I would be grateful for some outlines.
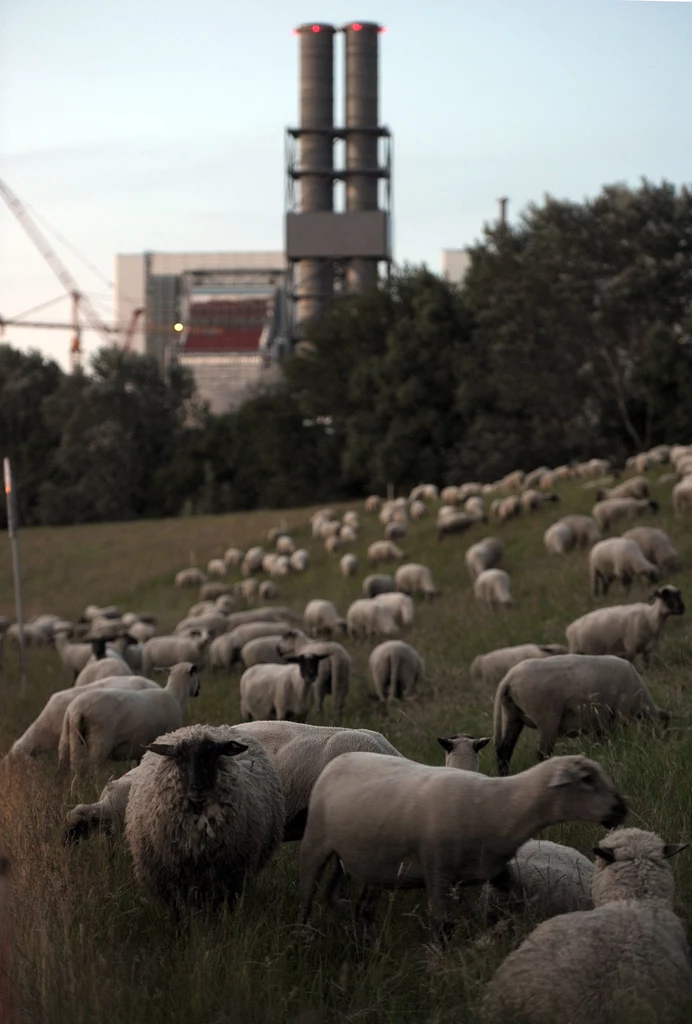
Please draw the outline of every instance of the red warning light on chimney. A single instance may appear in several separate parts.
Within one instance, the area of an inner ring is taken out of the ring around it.
[[[378,28],[379,33],[387,33],[388,30],[386,26],[382,26]]]
[[[362,29],[362,24],[360,23],[353,23],[351,27],[353,31],[361,31]]]
[[[312,32],[315,33],[319,33],[320,31],[320,26],[318,25],[313,25],[312,28]]]

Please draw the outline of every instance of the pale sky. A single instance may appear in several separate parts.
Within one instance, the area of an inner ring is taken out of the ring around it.
[[[440,269],[442,248],[463,247],[479,237],[484,222],[496,218],[498,195],[510,196],[509,218],[546,193],[578,201],[617,180],[636,185],[641,176],[683,184],[692,181],[692,3],[613,0],[405,0],[299,2],[292,0],[208,0],[196,7],[187,0],[59,0],[5,0],[0,6],[0,175],[15,193],[112,280],[116,252],[271,250],[283,246],[284,180],[284,127],[297,122],[298,41],[291,29],[302,22],[380,21],[389,31],[380,37],[381,119],[394,133],[394,258]],[[63,288],[0,200],[0,315],[9,317],[61,295]],[[7,328],[4,339],[21,348],[35,347],[67,366],[68,332]],[[57,241],[54,248],[109,322],[113,319],[112,290]],[[69,303],[65,299],[36,318],[69,320]],[[87,353],[99,345],[99,336],[85,335]]]

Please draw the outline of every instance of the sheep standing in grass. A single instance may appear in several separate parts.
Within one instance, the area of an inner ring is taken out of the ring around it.
[[[309,553],[306,549],[301,548],[294,551],[289,560],[291,569],[295,572],[305,572],[309,565],[310,558]]]
[[[421,595],[431,600],[438,596],[440,592],[435,585],[431,571],[427,566],[416,563],[405,563],[397,568],[394,577],[394,582],[397,590],[409,595]]]
[[[175,585],[180,588],[192,587],[196,587],[205,583],[207,578],[200,568],[189,568],[179,571],[175,576]]]
[[[315,655],[321,657],[317,677],[314,684],[314,694],[318,707],[318,715],[322,718],[325,695],[331,695],[334,714],[337,723],[341,722],[347,696],[349,691],[352,665],[350,656],[343,646],[333,641],[313,641],[308,637],[296,630],[286,630],[276,645],[277,654],[282,658],[298,655]]]
[[[330,601],[319,599],[312,599],[306,606],[303,617],[303,622],[307,633],[313,637],[324,636],[331,636],[345,631],[345,620],[339,616],[336,606]]]
[[[327,655],[299,654],[284,657],[284,661],[292,664],[258,664],[246,670],[240,678],[240,714],[244,721],[272,719],[305,722],[314,698],[313,684],[317,679],[319,662]]]
[[[412,598],[407,594],[398,592],[379,594],[374,601],[390,610],[398,627],[403,630],[409,629],[413,626],[415,615],[415,611]]]
[[[445,766],[468,771],[477,772],[479,768],[479,752],[490,742],[490,738],[474,738],[467,734],[456,734],[449,737],[438,737],[438,742],[445,752]]]
[[[510,778],[497,779],[455,769],[424,766],[404,759],[364,753],[343,754],[324,768],[311,793],[306,831],[300,850],[300,919],[307,922],[320,876],[330,859],[339,857],[346,874],[375,889],[426,888],[431,920],[436,930],[447,931],[451,927],[452,886],[502,878],[517,849],[537,831],[551,824],[579,820],[600,822],[609,827],[623,822],[627,812],[624,801],[598,764],[580,755],[552,759]]]
[[[617,485],[608,489],[604,489],[598,492],[597,497],[598,501],[620,498],[648,499],[650,495],[648,480],[641,476],[637,476],[628,479]]]
[[[474,594],[478,600],[490,605],[494,609],[511,606],[514,602],[511,594],[509,574],[502,569],[489,569],[484,571],[474,580]]]
[[[378,598],[368,599],[358,599],[351,604],[347,612],[347,627],[349,635],[352,639],[360,639],[377,636],[393,637],[398,635],[399,628],[392,612],[387,606],[378,603]]]
[[[369,664],[376,695],[383,707],[388,701],[394,699],[401,700],[411,695],[424,675],[424,663],[419,653],[412,647],[404,642],[394,640],[384,642],[373,649],[369,657]]]
[[[633,540],[638,544],[646,558],[655,565],[664,573],[679,571],[682,567],[682,560],[666,532],[662,530],[648,527],[636,527],[624,533],[623,538]]]
[[[605,597],[612,582],[617,579],[628,593],[633,583],[637,579],[651,583],[656,582],[660,579],[660,573],[657,567],[647,559],[636,541],[627,538],[615,537],[598,542],[589,552],[589,573],[591,594],[596,597],[601,592]]]
[[[633,661],[640,653],[646,665],[669,616],[685,614],[685,606],[679,588],[668,584],[658,588],[651,596],[648,603],[637,603],[609,607],[590,612],[574,621],[567,627],[566,632],[570,653],[586,655],[612,654]]]
[[[283,664],[283,660],[277,649],[277,635],[254,638],[244,644],[240,652],[240,659],[244,670],[258,664]]]
[[[672,493],[672,500],[674,513],[678,517],[692,509],[692,475],[685,475],[674,487]]]
[[[392,540],[378,540],[368,546],[367,556],[369,563],[375,566],[381,562],[393,561],[397,561],[404,558],[404,553]]]
[[[501,563],[503,552],[503,543],[496,537],[487,537],[468,548],[465,554],[465,562],[470,576],[473,582],[484,570],[496,568]]]
[[[498,768],[501,775],[508,774],[511,757],[524,725],[538,730],[538,758],[550,758],[558,736],[573,736],[590,731],[602,731],[612,725],[644,719],[666,724],[669,716],[657,708],[643,679],[629,662],[619,657],[566,654],[546,659],[534,659],[521,662],[509,671],[497,688],[494,706],[494,735]]]
[[[490,1024],[520,1021],[530,1024],[591,1024],[595,1022],[683,1020],[682,1012],[692,1009],[692,972],[684,926],[673,910],[674,880],[668,861],[688,844],[667,844],[653,833],[633,828],[613,831],[594,848],[597,860],[592,883],[594,910],[561,915],[539,925],[500,966],[488,985],[482,1004],[482,1019]]]
[[[442,541],[444,537],[463,533],[485,518],[467,513],[457,512],[453,512],[442,514],[442,509],[439,510],[436,524],[438,541]]]
[[[620,498],[612,498],[597,502],[592,509],[592,514],[602,531],[608,531],[618,521],[632,519],[645,514],[658,512],[659,506],[657,501],[650,499]]]
[[[340,571],[343,577],[348,578],[356,575],[358,568],[358,557],[354,554],[350,553],[342,556],[340,560]]]
[[[550,526],[545,532],[543,536],[544,545],[549,555],[563,555],[568,553],[574,549],[577,543],[577,539],[575,533],[568,525],[563,522],[558,521]]]
[[[588,548],[602,538],[601,530],[595,519],[591,516],[575,513],[564,516],[557,522],[568,527],[574,535],[577,547],[583,550]]]
[[[223,559],[227,569],[238,568],[242,564],[244,553],[242,550],[236,547],[229,547],[224,554]]]
[[[289,625],[285,622],[249,622],[236,627],[228,633],[216,638],[212,643],[209,649],[210,668],[230,670],[240,658],[241,652],[248,643],[259,638],[271,638],[275,641]]]
[[[186,661],[202,664],[204,657],[203,653],[207,642],[207,635],[203,634],[197,637],[189,636],[172,636],[156,637],[146,641],[143,647],[142,670],[144,676],[149,677],[156,668],[169,668],[176,664]]]
[[[136,882],[174,907],[214,907],[239,895],[245,882],[255,876],[267,863],[281,842],[285,823],[285,800],[277,772],[260,744],[245,736],[242,740],[231,726],[194,725],[162,735],[149,747],[131,787],[126,815],[126,839],[132,854]]]
[[[497,683],[512,667],[528,659],[551,657],[560,654],[568,654],[568,647],[556,644],[544,645],[530,643],[501,648],[477,656],[470,665],[470,675],[473,682]]]
[[[384,574],[371,574],[364,579],[362,586],[362,593],[365,598],[373,598],[381,594],[397,591],[397,587],[392,576]]]

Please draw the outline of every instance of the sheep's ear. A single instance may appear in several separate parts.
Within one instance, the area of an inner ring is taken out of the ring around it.
[[[152,743],[154,744],[144,745],[144,749],[161,756],[172,757],[177,757],[179,750],[177,746],[170,744],[162,744]]]
[[[564,764],[557,767],[552,778],[547,785],[548,788],[555,788],[576,783],[583,777],[583,770],[576,766],[571,764]]]
[[[437,741],[444,750],[449,753],[453,750],[453,743],[451,739],[444,737],[438,737]]]
[[[610,864],[614,863],[615,859],[615,855],[613,851],[607,848],[602,848],[599,846],[593,846],[593,852],[597,857]]]
[[[473,749],[477,752],[484,748],[490,741],[490,737],[483,738],[477,739],[473,741]]]
[[[664,859],[668,859],[681,852],[689,846],[689,843],[682,843],[678,844],[665,844],[663,852]]]
[[[248,750],[248,745],[232,740],[227,741],[222,741],[216,744],[214,749],[217,756],[234,756]]]

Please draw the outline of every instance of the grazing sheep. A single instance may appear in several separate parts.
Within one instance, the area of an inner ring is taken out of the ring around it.
[[[392,699],[401,700],[411,695],[424,674],[424,663],[419,653],[412,647],[404,642],[392,640],[380,644],[373,649],[368,660],[376,694],[382,706]]]
[[[235,583],[234,588],[234,592],[242,598],[246,603],[250,603],[258,597],[259,593],[259,581],[256,576],[251,576]]]
[[[597,500],[599,501],[616,498],[626,498],[645,499],[650,497],[649,484],[645,477],[637,476],[626,480],[614,487],[610,488],[604,488],[597,493]]]
[[[270,580],[264,580],[259,584],[258,593],[259,600],[276,600],[279,596],[279,590],[276,584]]]
[[[370,495],[365,499],[364,506],[366,512],[377,513],[382,505],[382,498],[377,495]]]
[[[526,660],[538,658],[545,658],[568,653],[568,648],[561,644],[541,645],[533,643],[525,644],[500,648],[477,656],[471,664],[470,669],[471,680],[475,682],[496,683],[514,666]]]
[[[602,531],[610,530],[614,523],[626,519],[632,519],[650,512],[655,513],[660,509],[657,501],[650,499],[620,498],[613,498],[597,502],[592,509],[592,514]]]
[[[283,658],[277,651],[277,635],[256,637],[244,644],[240,651],[240,660],[245,670],[257,664],[284,664]]]
[[[460,512],[455,512],[440,516],[439,512],[436,524],[437,530],[437,537],[438,541],[442,541],[445,536],[458,534],[465,532],[481,520],[478,516]]]
[[[291,569],[296,572],[305,572],[309,565],[310,558],[309,553],[306,549],[297,549],[290,557],[289,561]]]
[[[178,909],[185,906],[214,908],[240,894],[244,884],[264,867],[281,842],[287,812],[279,776],[261,745],[247,737],[242,738],[231,726],[195,725],[167,733],[150,745],[132,785],[127,806],[125,836],[132,855],[135,878],[140,885]]]
[[[364,579],[362,586],[363,597],[372,598],[384,593],[395,592],[397,589],[393,576],[382,574],[371,574]]]
[[[292,625],[301,622],[301,617],[285,606],[265,606],[254,609],[250,609],[239,612],[233,612],[227,618],[228,631],[232,630],[238,626],[253,622],[280,622]]]
[[[674,487],[672,493],[672,500],[674,513],[678,517],[692,508],[692,475],[685,475]]]
[[[367,558],[370,564],[376,565],[381,562],[394,561],[400,560],[404,558],[404,553],[393,541],[385,540],[379,540],[370,544],[367,551]]]
[[[447,485],[441,491],[439,497],[441,502],[445,505],[454,505],[462,500],[458,497],[459,489],[454,485]]]
[[[452,887],[506,877],[506,866],[518,848],[537,831],[549,825],[575,820],[598,821],[609,827],[623,822],[627,812],[624,801],[598,764],[580,755],[554,758],[510,778],[492,778],[466,771],[421,765],[405,759],[365,753],[346,753],[333,760],[322,772],[311,793],[306,830],[300,850],[300,919],[307,922],[321,873],[329,860],[338,856],[347,875],[377,889],[426,888],[431,921],[436,930],[448,931],[451,925]]]
[[[590,612],[574,621],[567,627],[566,632],[570,653],[586,655],[611,654],[633,661],[640,653],[645,664],[647,664],[668,616],[684,614],[685,606],[678,588],[668,584],[658,588],[651,596],[648,603],[637,603],[609,607]]]
[[[290,556],[296,551],[296,545],[292,538],[288,534],[284,534],[276,538],[275,551],[279,554]]]
[[[509,671],[497,688],[494,705],[494,731],[496,755],[500,774],[507,775],[513,752],[524,725],[538,730],[538,760],[550,757],[557,739],[561,736],[575,736],[585,732],[601,732],[615,725],[645,719],[666,725],[669,715],[657,708],[643,679],[629,662],[619,657],[567,654],[545,659],[533,659],[521,662]]]
[[[611,831],[594,849],[597,859],[592,881],[593,911],[567,913],[543,922],[504,960],[489,983],[482,1002],[482,1019],[490,1024],[521,1020],[527,1024],[592,1024],[596,1022],[681,1020],[692,1005],[692,975],[685,929],[673,909],[674,878],[667,860],[685,848],[688,844],[665,844],[658,835],[633,828]]]
[[[410,518],[414,521],[419,521],[428,515],[428,509],[424,502],[420,500],[412,500],[409,506],[409,512]]]
[[[577,541],[574,531],[565,522],[559,521],[550,526],[545,532],[543,536],[544,545],[549,555],[563,555],[568,553],[575,548]]]
[[[356,542],[358,538],[357,535],[357,530],[347,524],[341,526],[339,534],[339,539],[342,544],[352,544]]]
[[[198,568],[189,568],[179,571],[175,576],[175,585],[180,588],[195,587],[201,586],[207,579],[206,575]]]
[[[92,658],[94,651],[92,644],[87,642],[73,643],[69,638],[72,628],[70,624],[57,625],[54,634],[54,644],[62,662],[74,681]],[[105,639],[102,645],[105,652]]]
[[[638,544],[646,558],[660,569],[664,573],[679,571],[682,567],[682,559],[665,531],[649,527],[636,527],[623,534],[624,538],[633,540]]]
[[[495,514],[500,523],[507,522],[521,515],[523,510],[521,500],[518,495],[510,495],[499,502],[495,509]]]
[[[555,503],[560,501],[559,496],[553,492],[541,492],[531,489],[527,489],[521,495],[519,499],[522,510],[526,512],[538,510],[548,503]]]
[[[396,636],[400,632],[390,608],[377,603],[378,598],[368,599],[362,598],[352,603],[347,612],[347,627],[350,638],[361,639],[373,636]]]
[[[225,551],[223,558],[225,564],[228,569],[240,567],[244,557],[244,552],[240,549],[236,547],[230,547]]]
[[[181,662],[192,662],[202,665],[204,658],[203,652],[206,645],[207,638],[204,634],[198,637],[191,636],[171,636],[155,637],[145,642],[143,646],[142,672],[145,677],[149,677],[156,668],[169,668]]]
[[[464,511],[477,519],[485,521],[487,520],[485,513],[484,499],[478,495],[473,495],[464,502]]]
[[[212,612],[182,620],[175,626],[174,636],[182,636],[197,635],[204,631],[211,637],[216,637],[227,631],[229,627],[229,621],[227,617],[216,610]]]
[[[380,594],[373,600],[382,605],[390,610],[398,627],[403,630],[411,628],[414,622],[415,613],[413,601],[408,595],[397,591],[389,593]]]
[[[245,578],[253,574],[261,571],[265,552],[261,546],[254,546],[246,551],[241,564],[241,573]]]
[[[321,523],[319,531],[319,537],[325,541],[332,537],[338,538],[339,533],[341,529],[341,524],[339,520],[334,519],[330,520],[326,520]]]
[[[331,694],[335,719],[340,724],[349,690],[352,664],[350,656],[343,646],[333,641],[313,641],[308,637],[296,630],[287,630],[282,636],[276,646],[277,651],[281,657],[296,655],[316,655],[321,657],[317,678],[314,684],[314,693],[318,707],[318,715],[322,718],[325,695]]]
[[[599,541],[589,552],[589,573],[591,594],[597,597],[600,591],[605,597],[612,581],[618,579],[628,593],[632,585],[637,578],[652,584],[660,579],[660,573],[657,567],[646,558],[635,540],[618,537]]]
[[[67,846],[88,838],[97,831],[107,836],[111,844],[124,832],[125,816],[132,783],[140,769],[139,765],[119,778],[110,780],[103,789],[97,802],[90,804],[78,804],[68,812],[66,824],[63,834],[63,843]]]
[[[405,523],[396,521],[392,521],[385,526],[384,536],[386,540],[393,541],[399,540],[405,537],[407,533],[407,527]]]
[[[595,543],[603,537],[597,521],[591,516],[576,513],[563,516],[558,522],[567,526],[573,533],[576,539],[576,546],[583,550],[589,548]]]
[[[288,622],[252,622],[241,624],[226,634],[217,638],[211,643],[209,651],[211,669],[231,669],[238,660],[245,645],[254,639],[270,637],[275,641],[288,627]]]
[[[224,562],[223,558],[212,558],[207,565],[207,574],[210,576],[222,577],[226,575],[227,569],[226,563]]]
[[[303,723],[280,721],[258,721],[234,727],[242,738],[249,737],[262,745],[277,770],[286,799],[286,824],[283,841],[298,841],[303,837],[307,816],[308,805],[312,789],[323,768],[342,752],[365,751],[398,757],[402,756],[381,733],[372,730],[308,725]]]
[[[313,637],[325,635],[329,637],[334,633],[345,633],[345,620],[339,616],[336,606],[330,601],[319,599],[312,599],[306,606],[303,616],[303,622],[306,632]]]
[[[484,571],[474,580],[474,594],[477,599],[488,604],[494,609],[501,607],[508,607],[514,604],[510,589],[510,578],[508,573],[500,569],[489,569]]]
[[[352,509],[344,512],[342,519],[343,524],[355,530],[360,529],[360,518],[357,511]]]
[[[611,474],[612,470],[612,464],[608,459],[593,458],[585,463],[577,464],[576,469],[577,475],[583,479],[594,479]]]
[[[474,738],[467,734],[456,734],[449,737],[438,737],[438,742],[445,752],[445,766],[468,771],[477,772],[479,768],[479,752],[490,742],[490,738]]]
[[[229,596],[232,592],[232,588],[229,584],[225,584],[218,582],[206,582],[200,588],[199,593],[200,599],[204,600],[215,601],[220,597],[225,596]]]
[[[495,568],[501,563],[503,552],[503,543],[496,537],[486,537],[468,548],[465,554],[465,562],[470,576],[473,582],[484,570]]]
[[[71,688],[53,693],[36,719],[14,743],[6,757],[10,762],[24,758],[33,758],[41,754],[57,751],[66,709],[77,697],[87,692],[104,689],[143,690],[160,690],[159,685],[148,679],[137,676],[120,676],[99,680],[81,689]]]
[[[337,535],[330,535],[325,540],[325,549],[328,554],[333,554],[340,550],[342,546],[341,538]]]
[[[132,668],[121,658],[105,657],[98,660],[89,662],[76,678],[74,686],[79,688],[98,680],[116,676],[128,676],[132,674]]]
[[[350,553],[344,555],[340,560],[340,570],[343,577],[347,578],[356,575],[358,568],[358,559],[356,555]]]
[[[397,568],[394,577],[394,581],[397,590],[409,595],[419,594],[431,600],[438,596],[440,592],[434,583],[431,571],[428,567],[418,563],[405,563]]]
[[[305,721],[313,701],[313,684],[317,678],[319,662],[328,655],[300,655],[284,656],[283,660],[292,664],[258,664],[246,670],[240,678],[240,713],[244,721],[271,719]]]

